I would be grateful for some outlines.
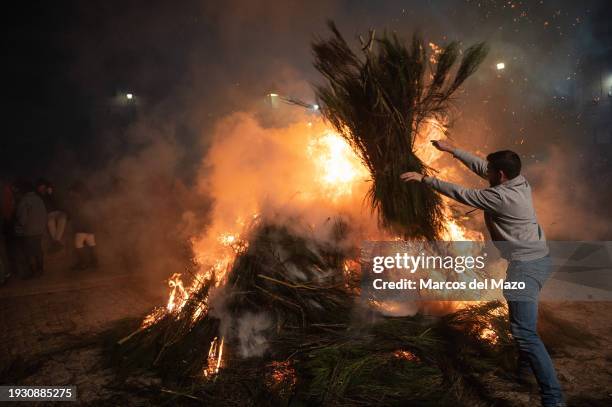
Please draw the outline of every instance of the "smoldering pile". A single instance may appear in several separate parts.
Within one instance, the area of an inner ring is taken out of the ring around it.
[[[381,402],[385,405],[404,405],[410,402],[440,405],[482,401],[482,389],[475,378],[478,372],[509,364],[508,353],[510,344],[499,302],[470,308],[439,318],[426,317],[420,314],[408,317],[384,317],[359,304],[358,274],[346,269],[347,260],[357,256],[347,241],[348,225],[343,220],[335,220],[329,238],[323,240],[295,227],[271,222],[255,223],[221,287],[214,287],[213,278],[191,293],[179,312],[165,312],[153,323],[122,341],[116,350],[116,360],[125,372],[134,369],[152,369],[162,376],[167,386],[176,389],[180,401],[188,403],[195,399],[205,401],[209,405],[288,405],[296,402],[332,405],[368,405]],[[486,328],[495,333],[495,340],[481,336]]]

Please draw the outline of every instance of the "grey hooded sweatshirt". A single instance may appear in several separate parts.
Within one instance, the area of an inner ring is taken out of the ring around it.
[[[495,245],[500,251],[503,257],[510,261],[529,261],[545,257],[549,252],[543,229],[538,223],[533,205],[530,185],[522,175],[517,176],[497,186],[481,189],[471,189],[447,182],[428,176],[424,177],[423,182],[439,192],[461,203],[483,210],[485,222],[488,230]],[[487,176],[487,161],[477,157],[465,151],[457,149],[453,151],[453,156],[459,160],[475,173],[483,178]]]

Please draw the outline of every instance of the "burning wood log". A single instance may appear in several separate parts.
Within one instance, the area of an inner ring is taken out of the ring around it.
[[[377,211],[382,225],[403,238],[416,239],[440,240],[444,218],[441,198],[427,186],[413,183],[403,183],[399,177],[402,172],[412,171],[426,173],[430,171],[414,152],[414,142],[422,124],[428,120],[435,119],[443,123],[447,118],[451,97],[469,76],[474,73],[487,54],[485,43],[478,43],[465,50],[459,63],[459,44],[453,41],[437,54],[435,67],[431,65],[423,40],[416,33],[408,46],[394,34],[375,39],[373,30],[367,42],[361,40],[362,56],[357,55],[349,46],[334,24],[330,21],[329,26],[334,35],[329,39],[317,39],[312,46],[315,57],[314,67],[324,76],[327,83],[316,88],[318,104],[324,117],[347,140],[369,170],[373,181],[369,195],[373,209]]]

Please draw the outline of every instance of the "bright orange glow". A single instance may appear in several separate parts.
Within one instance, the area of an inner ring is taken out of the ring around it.
[[[192,236],[191,241],[199,269],[189,286],[185,286],[180,273],[173,273],[168,282],[170,292],[165,308],[154,310],[142,323],[143,328],[150,326],[165,315],[178,316],[193,294],[208,282],[214,288],[223,285],[237,255],[248,249],[248,230],[254,223],[271,219],[282,221],[286,219],[297,219],[310,226],[314,234],[328,230],[331,223],[327,221],[340,213],[353,220],[352,229],[358,230],[352,238],[356,246],[363,240],[393,240],[387,232],[379,229],[376,217],[363,204],[368,188],[370,173],[345,139],[327,127],[321,120],[306,115],[303,121],[283,128],[265,128],[251,115],[240,113],[231,116],[219,123],[203,166],[206,170],[199,177],[198,189],[215,198],[210,218],[211,222],[202,233]],[[445,154],[436,149],[430,141],[447,139],[445,124],[431,120],[422,125],[414,142],[414,151],[431,170],[433,175],[452,182],[461,182],[463,177],[456,166],[447,165],[440,162]],[[445,197],[445,227],[441,237],[448,241],[482,241],[484,236],[477,231],[466,228],[453,214]],[[203,375],[208,377],[217,373],[222,364],[223,340],[215,338],[210,345],[207,368]],[[358,259],[349,259],[344,264],[344,271],[347,281],[360,273]],[[397,315],[414,312],[396,304],[378,304],[373,305]],[[193,323],[207,314],[209,305],[207,298],[195,307],[192,316]],[[449,312],[462,306],[460,302],[447,301],[440,309]],[[430,43],[436,54],[440,50]],[[408,357],[403,353],[397,357]]]
[[[293,388],[297,383],[297,374],[290,361],[274,361],[267,366],[272,369],[270,373],[267,378],[266,383],[269,388],[274,389],[284,386],[288,388]]]
[[[413,353],[409,351],[403,350],[398,350],[394,352],[394,356],[399,359],[408,360],[406,361],[420,362],[420,359]]]
[[[315,164],[316,172],[316,180],[321,184],[324,193],[328,194],[334,199],[344,195],[348,195],[352,194],[354,184],[369,179],[369,173],[360,161],[344,138],[333,132],[328,132],[318,137],[313,137],[308,145],[308,154]]]
[[[168,284],[171,289],[170,295],[166,307],[169,312],[176,312],[180,311],[187,301],[189,297],[189,293],[185,289],[182,282],[180,273],[174,273],[169,280]]]

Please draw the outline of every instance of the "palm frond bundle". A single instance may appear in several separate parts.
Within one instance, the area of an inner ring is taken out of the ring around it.
[[[441,198],[428,187],[414,183],[405,184],[399,177],[403,172],[413,171],[429,174],[430,170],[414,153],[414,144],[421,125],[429,119],[445,120],[449,112],[451,97],[469,76],[474,73],[487,54],[487,48],[483,42],[467,48],[461,57],[458,43],[453,42],[446,46],[438,56],[435,66],[431,64],[422,38],[416,33],[407,46],[396,34],[385,34],[379,39],[374,39],[374,31],[370,31],[370,40],[366,43],[362,42],[361,55],[356,54],[341,35],[333,22],[328,22],[333,36],[328,39],[318,39],[312,44],[315,68],[322,74],[326,82],[315,89],[322,115],[349,143],[369,170],[373,181],[369,194],[373,210],[377,211],[381,225],[407,239],[419,239],[438,240],[444,221]]]

